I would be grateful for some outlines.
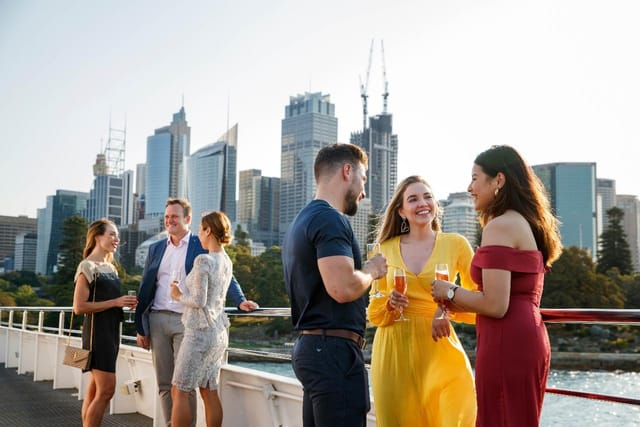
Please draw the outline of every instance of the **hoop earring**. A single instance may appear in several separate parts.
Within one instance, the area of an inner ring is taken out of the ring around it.
[[[403,233],[408,233],[410,229],[406,218],[403,217],[402,220],[400,228],[400,232]]]

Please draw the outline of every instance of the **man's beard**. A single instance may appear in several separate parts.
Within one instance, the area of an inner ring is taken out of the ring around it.
[[[344,214],[350,216],[354,216],[356,213],[358,208],[359,194],[356,194],[353,190],[349,190],[345,197],[345,209]]]

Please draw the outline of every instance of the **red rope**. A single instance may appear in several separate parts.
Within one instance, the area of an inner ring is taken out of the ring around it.
[[[546,390],[547,393],[565,395],[586,398],[596,400],[636,405],[640,405],[640,399],[630,398],[592,393],[583,392],[571,390],[554,388],[549,388],[549,386]]]

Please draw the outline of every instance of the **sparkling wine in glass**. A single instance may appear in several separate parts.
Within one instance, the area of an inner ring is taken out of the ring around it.
[[[171,272],[171,282],[169,288],[169,296],[170,304],[172,305],[177,304],[177,300],[176,300],[172,297],[171,290],[171,285],[176,285],[174,286],[180,287],[181,275],[181,270],[179,269],[173,269]]]
[[[133,309],[131,308],[127,308],[128,312],[127,317],[125,321],[127,323],[134,323],[132,316]],[[128,296],[136,296],[136,291],[134,290],[129,290],[128,292]]]
[[[376,254],[380,252],[380,247],[379,243],[371,243],[367,245],[367,259],[373,258]],[[369,298],[379,298],[385,296],[379,291],[378,284],[378,280],[374,279],[373,283],[373,287],[374,293]]]
[[[449,281],[449,277],[448,264],[444,263],[437,263],[435,266],[435,278],[439,280]]]
[[[405,295],[407,290],[407,282],[405,270],[401,268],[394,268],[394,289],[401,294]],[[405,321],[409,320],[403,315],[403,308],[399,305],[398,310],[400,313],[400,317],[395,321]]]

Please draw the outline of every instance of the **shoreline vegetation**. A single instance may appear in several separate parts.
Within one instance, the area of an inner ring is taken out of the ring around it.
[[[572,370],[640,371],[640,329],[635,325],[557,325],[547,325],[551,346],[551,369]],[[230,347],[265,353],[290,354],[297,335],[293,330],[288,318],[251,320],[233,319],[230,336]],[[473,366],[475,359],[475,326],[469,325],[454,324],[457,334]],[[229,360],[234,361],[257,362],[263,361],[276,362],[289,362],[277,357],[270,358],[248,353],[229,353]],[[367,344],[364,353],[366,362],[370,364],[372,344],[376,328],[369,327],[366,334]]]

